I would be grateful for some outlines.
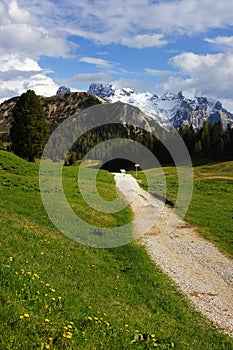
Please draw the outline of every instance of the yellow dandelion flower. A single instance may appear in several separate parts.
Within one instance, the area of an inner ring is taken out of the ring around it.
[[[24,274],[25,270],[23,269],[21,269],[21,274]]]
[[[28,270],[27,275],[31,275],[31,272],[29,271]]]
[[[48,287],[51,285],[48,283],[44,284]]]
[[[66,338],[71,339],[72,337],[72,333],[71,332],[67,332],[67,334]]]
[[[53,337],[49,337],[49,341],[52,342],[53,341]]]
[[[40,295],[40,291],[35,292],[39,295]]]
[[[55,292],[55,289],[54,288],[50,288],[51,293],[52,292]]]
[[[50,345],[48,344],[46,344],[45,347],[45,349],[50,349]]]
[[[107,321],[105,321],[105,324],[108,326],[110,326],[110,323]]]
[[[21,314],[19,318],[21,319],[20,320],[24,319],[24,316],[22,315]]]
[[[74,322],[70,321],[70,324],[73,325],[74,325]]]
[[[155,334],[151,334],[151,338],[155,338]]]
[[[68,330],[67,326],[62,327],[66,330]]]
[[[9,257],[9,261],[12,262],[13,261],[13,257]]]
[[[126,327],[129,327],[129,325],[127,324],[123,325]]]
[[[98,321],[98,317],[94,317],[94,320]]]
[[[53,301],[57,300],[53,297],[50,299]]]
[[[50,321],[50,320],[46,318],[45,321],[47,323],[51,322]]]
[[[44,252],[39,253],[42,255],[44,255]]]
[[[24,317],[27,318],[29,318],[29,314],[28,313],[24,313]]]
[[[93,308],[91,307],[93,306],[88,306],[89,309]]]
[[[60,296],[58,296],[58,300],[61,300],[63,298]]]
[[[7,269],[8,268],[12,267],[10,265],[6,265]]]
[[[93,320],[92,317],[88,316],[88,320],[92,321]]]
[[[20,274],[16,271],[15,274],[16,275]]]
[[[72,325],[69,324],[67,327],[70,329],[72,329]]]
[[[108,316],[106,313],[102,314],[106,317]]]
[[[34,277],[38,279],[39,279],[39,275],[35,273],[34,272]]]
[[[49,296],[47,295],[49,294],[45,293],[45,297]]]

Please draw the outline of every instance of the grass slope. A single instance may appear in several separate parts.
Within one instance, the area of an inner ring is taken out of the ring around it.
[[[0,297],[0,348],[16,350],[49,349],[76,349],[80,350],[95,349],[113,350],[130,349],[168,349],[173,348],[181,350],[193,349],[198,350],[233,349],[233,341],[228,337],[220,333],[194,310],[173,284],[148,257],[143,247],[133,244],[111,249],[95,249],[73,242],[61,234],[52,226],[43,208],[38,187],[38,165],[27,163],[11,154],[0,152],[0,187],[1,199],[0,204],[1,238]],[[99,175],[99,190],[107,200],[115,196],[115,189],[111,174],[102,171]],[[75,166],[64,170],[64,184],[70,201],[74,184],[69,182],[78,170]],[[111,217],[104,223],[113,225],[120,224],[123,216],[123,220],[130,220],[130,213],[127,208],[119,217]],[[86,205],[78,198],[80,208]],[[81,196],[77,188],[77,197]]]

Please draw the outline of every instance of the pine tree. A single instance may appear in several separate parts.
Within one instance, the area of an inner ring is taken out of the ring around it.
[[[36,157],[40,157],[43,151],[44,146],[46,142],[48,133],[48,127],[45,118],[45,113],[43,109],[39,98],[32,89],[27,91],[27,92],[22,94],[18,100],[13,110],[13,119],[12,126],[10,132],[10,136],[12,144],[12,149],[15,154],[30,161],[34,161]]]

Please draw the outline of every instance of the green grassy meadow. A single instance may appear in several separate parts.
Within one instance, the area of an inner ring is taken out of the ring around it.
[[[233,170],[233,160],[228,162],[209,164],[193,167],[194,185],[191,203],[185,216],[185,220],[194,225],[204,237],[214,243],[223,252],[233,258]],[[178,183],[176,167],[164,167],[164,173],[166,178],[167,196],[168,201],[175,203],[177,197]],[[145,172],[138,172],[138,179],[141,186],[147,190],[147,177],[151,183],[151,193],[159,193],[160,185],[162,180],[160,175],[156,176],[156,169],[154,170],[145,170]],[[136,176],[135,171],[132,175]]]
[[[233,341],[226,335],[216,330],[214,326],[197,312],[193,308],[185,297],[174,284],[148,257],[143,247],[136,242],[118,248],[104,249],[93,248],[74,242],[63,235],[52,225],[43,207],[38,186],[38,163],[28,163],[9,153],[0,150],[0,233],[1,237],[0,294],[0,349],[5,350],[60,349],[95,350],[149,349],[206,350],[233,349]],[[86,206],[76,185],[77,166],[64,167],[63,183],[68,200],[77,212],[94,225],[102,224],[108,227],[114,227],[130,221],[132,213],[128,207],[118,214],[101,214]],[[109,200],[117,196],[112,175],[101,170],[98,175],[98,190],[105,200]],[[223,182],[217,183],[215,179],[211,186],[225,186],[231,188]],[[196,211],[190,208],[189,216]],[[214,187],[209,192],[215,195]],[[226,192],[230,199],[232,192]],[[190,206],[195,208],[195,202]]]

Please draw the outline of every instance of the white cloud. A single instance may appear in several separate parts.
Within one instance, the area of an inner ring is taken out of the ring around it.
[[[156,76],[162,77],[164,76],[171,75],[171,71],[167,70],[162,70],[147,68],[145,68],[145,72],[147,75]]]
[[[169,78],[165,78],[160,85],[161,89],[168,91],[188,90],[200,95],[205,95],[215,97],[217,98],[232,99],[233,81],[233,54],[214,54],[200,55],[190,52],[186,52],[172,58],[169,63],[179,71],[175,74],[179,73],[187,77],[175,76],[171,71],[171,75]]]
[[[82,62],[95,65],[101,67],[109,68],[113,66],[113,62],[110,62],[106,60],[100,58],[90,57],[83,57],[79,59],[79,62]]]
[[[214,38],[206,38],[205,41],[213,44],[229,46],[229,47],[233,47],[233,36],[218,36]]]
[[[138,35],[134,37],[128,38],[123,38],[121,41],[122,44],[127,46],[129,47],[136,48],[140,49],[150,47],[160,47],[166,45],[168,42],[165,40],[163,40],[163,35],[159,34],[150,35],[146,34],[142,34],[144,35]]]
[[[0,56],[0,78],[1,82],[0,95],[0,103],[4,100],[21,94],[29,89],[33,89],[38,95],[50,96],[55,94],[58,87],[51,78],[47,76],[45,72],[40,68],[37,62],[29,58],[23,59],[16,55],[7,55],[3,56]]]

